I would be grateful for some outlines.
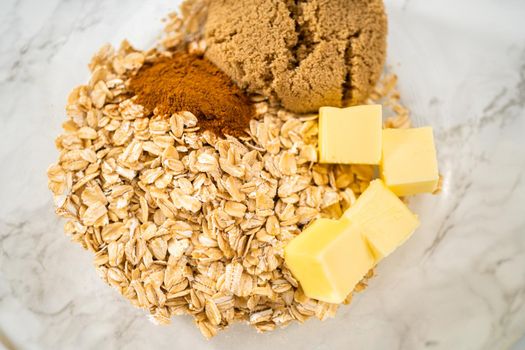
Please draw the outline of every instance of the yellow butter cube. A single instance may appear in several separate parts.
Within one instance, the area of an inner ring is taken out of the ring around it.
[[[353,205],[344,213],[343,218],[349,221],[350,224],[358,230],[368,243],[375,257],[376,262],[388,255],[409,238],[419,224],[419,220],[399,198],[391,191],[386,187],[382,181],[378,179],[371,182],[369,186],[361,195]]]
[[[358,230],[345,220],[341,221],[326,219],[317,219],[299,235],[290,242],[285,248],[285,260],[288,267],[300,283],[306,296],[330,303],[341,303],[374,265],[375,261],[372,253]]]
[[[379,164],[381,157],[382,108],[381,105],[363,105],[345,108],[327,107],[321,107],[319,111],[319,158],[321,163],[356,164]]]
[[[431,127],[421,127],[423,128],[403,129],[387,129],[383,130],[383,137],[381,171],[381,176],[385,183],[393,192],[399,196],[403,196],[427,192],[433,192],[436,188],[439,180],[438,167],[433,135]]]

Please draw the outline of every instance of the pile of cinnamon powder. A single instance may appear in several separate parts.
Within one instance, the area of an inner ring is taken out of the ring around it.
[[[174,53],[172,57],[162,57],[152,63],[145,64],[131,80],[129,87],[132,93],[138,96],[137,103],[142,104],[151,114],[156,108],[156,114],[169,116],[178,112],[189,111],[195,115],[199,121],[198,126],[203,130],[209,130],[221,136],[227,135],[238,136],[244,135],[251,119],[256,114],[252,103],[229,77],[207,60],[197,55],[182,53]]]

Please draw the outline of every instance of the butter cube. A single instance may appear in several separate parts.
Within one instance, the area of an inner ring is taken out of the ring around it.
[[[372,251],[377,262],[388,255],[409,238],[414,231],[419,225],[419,220],[399,198],[391,191],[386,187],[382,181],[378,179],[371,182],[369,186],[349,209],[347,209],[343,216],[352,226],[356,227],[360,233],[368,243]]]
[[[393,192],[399,196],[403,196],[427,192],[432,192],[436,189],[439,178],[437,160],[432,130],[431,126],[422,128],[404,129],[387,129],[383,130],[383,138],[381,172],[381,176],[385,183]]]
[[[381,105],[363,105],[345,108],[327,107],[321,107],[319,111],[319,157],[321,163],[358,164],[379,164],[381,157],[382,108]]]
[[[285,261],[288,267],[300,283],[306,296],[319,300],[331,303],[341,303],[375,264],[374,256],[358,230],[346,220],[340,221],[325,219],[319,219],[315,221],[285,247]]]

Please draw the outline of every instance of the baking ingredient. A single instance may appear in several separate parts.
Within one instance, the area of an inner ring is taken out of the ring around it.
[[[370,182],[369,186],[339,220],[334,220],[321,218],[316,220],[286,246],[285,251],[285,260],[288,267],[300,283],[305,293],[308,297],[331,303],[338,303],[343,301],[370,269],[382,259],[391,253],[410,237],[419,224],[418,219],[395,194],[386,187],[381,180],[377,179]]]
[[[210,62],[200,56],[177,52],[170,57],[161,57],[151,62],[145,63],[135,76],[131,78],[129,89],[138,96],[136,102],[146,107],[147,111],[158,115],[170,117],[174,113],[185,111],[193,113],[198,119],[198,127],[203,130],[210,130],[219,135],[246,136],[245,130],[249,129],[249,123],[255,114],[254,106],[238,87],[229,78]]]
[[[347,220],[354,226],[358,227],[360,233],[368,243],[372,251],[377,262],[388,255],[409,238],[414,231],[419,225],[419,220],[397,196],[385,186],[381,180],[378,179],[371,182],[369,186],[351,207],[345,211],[343,218]]]
[[[299,281],[306,295],[311,298],[331,303],[341,303],[375,264],[374,257],[367,244],[361,235],[359,227],[351,224],[346,220],[333,220],[320,218],[315,221],[285,247],[285,258],[286,264],[293,274]]]
[[[344,108],[328,107],[321,107],[319,111],[319,157],[321,163],[360,164],[379,164],[381,157],[382,123],[382,109],[381,105],[364,105]]]
[[[175,315],[189,314],[204,336],[211,337],[235,322],[243,322],[263,333],[314,317],[324,320],[334,315],[339,306],[307,298],[284,263],[282,248],[316,217],[338,218],[365,190],[373,175],[372,166],[312,164],[317,160],[317,115],[301,116],[276,107],[265,101],[255,104],[264,117],[252,119],[250,123],[251,137],[220,140],[210,131],[197,130],[200,121],[190,112],[175,113],[169,118],[159,115],[149,116],[125,84],[144,63],[162,57],[157,51],[136,51],[126,41],[118,48],[103,46],[89,64],[92,75],[88,82],[72,90],[68,99],[63,130],[55,142],[60,152],[55,163],[48,168],[48,185],[53,194],[57,214],[65,219],[65,231],[72,240],[91,252],[98,275],[132,304],[150,314],[153,322],[167,325]],[[384,102],[391,114],[390,125],[404,127],[409,123],[408,112],[402,105],[395,84],[395,75],[387,75],[373,90],[371,103]],[[184,42],[180,18],[170,16],[163,45],[175,51],[202,50],[201,41]],[[354,293],[365,289],[373,270],[354,289]],[[196,23],[190,17],[181,22]],[[343,303],[351,303],[351,293]],[[252,100],[263,100],[259,95]]]
[[[328,105],[340,107],[365,101],[379,77],[385,61],[387,21],[382,0],[322,0],[300,1],[274,0],[218,0],[210,2],[205,30],[207,47],[206,56],[242,87],[252,92],[276,95],[287,109],[298,113],[315,112],[322,106]]]
[[[430,127],[421,127],[423,128],[399,129],[387,129],[383,130],[383,138],[381,172],[381,176],[385,183],[393,192],[399,196],[404,196],[427,192],[431,193],[435,191],[438,185],[439,179],[438,166],[432,128]]]

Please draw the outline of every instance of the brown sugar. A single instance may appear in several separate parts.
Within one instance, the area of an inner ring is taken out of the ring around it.
[[[280,0],[210,0],[205,35],[208,48],[205,56],[224,71],[240,86],[254,92],[276,95],[285,107],[299,113],[314,112],[322,105],[340,106],[364,101],[380,76],[385,59],[386,45],[387,21],[382,0],[304,0],[300,1]]]
[[[198,126],[203,130],[210,130],[220,135],[242,136],[249,126],[249,122],[255,114],[254,106],[250,101],[228,76],[207,60],[199,56],[183,53],[176,53],[171,57],[162,57],[152,63],[145,64],[131,80],[129,87],[132,92],[137,95],[137,103],[141,104],[151,113],[156,109],[156,114],[169,116],[174,113],[185,111],[191,111],[198,119]]]

